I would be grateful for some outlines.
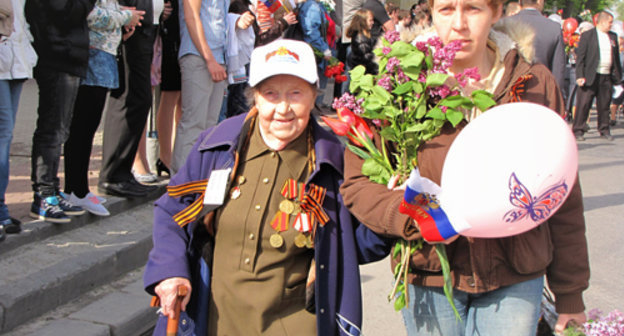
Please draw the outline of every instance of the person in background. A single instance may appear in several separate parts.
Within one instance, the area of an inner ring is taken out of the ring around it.
[[[228,31],[228,89],[227,110],[226,117],[230,117],[248,112],[249,109],[247,105],[245,93],[248,87],[249,65],[251,55],[255,42],[255,33],[252,25],[243,30],[236,27],[236,23],[240,16],[249,11],[249,6],[246,5],[244,1],[238,0],[231,3],[229,8],[228,19],[229,24]]]
[[[373,26],[371,30],[371,35],[376,44],[377,39],[385,32],[395,30],[395,25],[381,2],[378,0],[366,0],[362,7],[369,10],[373,13],[374,17],[374,22]]]
[[[132,36],[125,41],[122,45],[121,57],[119,61],[120,75],[120,87],[111,92],[107,110],[105,114],[103,144],[102,165],[99,176],[98,191],[109,195],[129,198],[142,197],[156,190],[155,186],[142,185],[134,177],[131,170],[146,123],[147,117],[152,105],[152,91],[150,71],[153,55],[153,48],[159,19],[164,7],[164,0],[120,0],[120,4],[134,7],[145,12],[144,18],[136,27]]]
[[[562,206],[545,222],[530,231],[511,237],[488,239],[455,236],[445,242],[453,283],[453,301],[462,320],[456,318],[444,292],[441,265],[433,244],[426,243],[411,255],[408,271],[409,304],[402,312],[408,335],[493,335],[520,336],[535,335],[539,316],[545,279],[555,298],[555,306],[559,315],[554,332],[561,333],[571,320],[581,325],[586,320],[583,293],[589,286],[589,261],[581,190],[578,177]],[[465,41],[449,69],[451,75],[476,67],[481,79],[468,84],[467,89],[480,88],[492,93],[498,106],[516,100],[541,104],[564,116],[564,104],[556,80],[543,64],[531,62],[532,44],[526,37],[531,30],[505,20],[500,25],[494,26],[502,16],[503,0],[430,0],[435,31],[444,44],[457,40]],[[345,180],[340,189],[348,208],[362,223],[376,232],[413,241],[422,237],[418,223],[397,211],[404,196],[404,190],[371,182],[362,172],[363,160],[350,151],[345,151]],[[418,150],[418,165],[421,175],[440,185],[443,164],[451,145],[468,122],[480,117],[479,110],[465,110],[465,119],[455,128],[449,122],[442,128],[439,135],[424,143]],[[517,92],[511,87],[518,83],[524,83],[525,91]],[[378,147],[382,146],[379,134],[373,138]],[[392,268],[398,261],[392,260]]]
[[[508,2],[505,6],[505,17],[509,17],[514,15],[521,11],[522,9],[519,2],[515,1],[510,1],[512,2]]]
[[[181,73],[178,61],[178,53],[180,49],[180,28],[179,13],[180,9],[178,0],[171,0],[164,3],[170,2],[172,8],[172,12],[170,16],[162,22],[161,27],[159,31],[162,39],[162,56],[160,94],[160,102],[156,118],[156,124],[159,146],[159,158],[156,162],[157,175],[160,176],[164,172],[170,175],[170,170],[173,146],[177,124],[181,116]]]
[[[533,42],[533,48],[535,52],[534,60],[545,65],[553,74],[563,94],[568,90],[563,90],[565,86],[565,69],[566,61],[564,44],[561,25],[543,16],[541,12],[544,5],[544,0],[519,0],[522,10],[515,15],[504,19],[509,20],[515,23],[521,22],[530,25],[535,31]],[[564,96],[564,100],[568,97]]]
[[[598,130],[601,137],[609,141],[613,141],[613,137],[610,132],[609,117],[609,108],[613,84],[621,82],[622,72],[619,54],[619,46],[616,34],[610,31],[613,20],[612,14],[604,11],[598,13],[596,27],[581,34],[580,40],[576,49],[576,82],[578,86],[577,93],[577,109],[574,119],[573,130],[578,141],[584,141],[585,126],[593,100],[595,97],[598,116]]]
[[[22,87],[26,79],[33,78],[33,68],[37,61],[37,55],[31,44],[33,40],[24,16],[24,0],[1,0],[12,8],[11,19],[6,25],[7,31],[0,34],[0,241],[5,239],[4,233],[14,234],[21,232],[21,221],[9,215],[9,210],[5,202],[5,195],[9,181],[10,149]]]
[[[351,40],[351,52],[348,57],[347,61],[349,68],[353,69],[358,65],[363,65],[366,69],[366,73],[374,75],[378,73],[378,65],[375,61],[375,54],[373,53],[374,45],[374,41],[371,36],[371,29],[374,22],[373,13],[369,10],[365,9],[361,9],[356,12],[353,18],[350,25],[347,30],[347,35]]]
[[[400,21],[399,16],[399,7],[393,3],[391,2],[385,2],[384,7],[386,11],[386,12],[390,18],[394,27],[394,30],[398,30],[398,26]]]
[[[25,14],[34,38],[34,47],[39,57],[33,73],[39,88],[38,118],[33,138],[31,158],[31,178],[34,195],[29,215],[33,218],[56,223],[70,223],[69,215],[81,215],[85,213],[84,209],[73,205],[60,195],[60,181],[58,174],[62,147],[68,137],[74,104],[78,90],[80,79],[85,77],[88,65],[89,49],[89,36],[86,18],[93,8],[95,0],[68,0],[63,2],[63,6],[43,0],[28,0],[25,6]]]
[[[95,215],[102,216],[108,216],[109,212],[101,203],[100,199],[89,190],[88,171],[94,136],[100,122],[108,91],[119,86],[118,67],[116,58],[118,47],[122,39],[122,26],[133,27],[138,24],[145,12],[120,6],[117,0],[97,0],[93,9],[87,17],[89,32],[89,57],[86,77],[80,81],[80,85],[74,107],[69,136],[64,145],[65,161],[65,184],[64,193],[71,204],[79,206]]]
[[[616,90],[614,86],[614,94],[612,102],[610,108],[611,113],[610,118],[610,126],[615,126],[617,123],[617,116],[618,110],[621,106],[624,101],[624,88],[621,86],[624,82],[624,73],[621,81],[613,84],[620,87]],[[624,68],[624,37],[618,35],[619,47],[619,54],[621,67]],[[619,92],[618,96],[615,94]]]
[[[281,39],[254,49],[251,59],[249,83],[253,97],[250,113],[230,118],[201,134],[186,162],[171,181],[170,186],[179,191],[160,197],[154,211],[154,245],[145,268],[144,283],[147,292],[158,296],[163,315],[173,318],[178,286],[189,289],[181,305],[195,321],[195,335],[344,335],[344,329],[358,334],[362,323],[361,282],[358,265],[382,259],[390,251],[390,241],[375,234],[355,220],[343,205],[337,189],[342,182],[342,143],[332,134],[320,127],[310,115],[314,105],[318,79],[315,57],[309,45],[300,41]],[[226,196],[224,202],[216,208],[200,209],[200,216],[179,222],[194,200],[203,198],[203,192],[192,194],[192,184],[224,173],[225,188],[219,192]],[[307,205],[312,196],[317,201],[313,211],[320,215],[308,223],[306,218],[311,212]],[[211,271],[202,284],[199,265]]]

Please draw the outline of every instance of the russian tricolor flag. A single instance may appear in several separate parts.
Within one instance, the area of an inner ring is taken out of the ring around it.
[[[424,239],[429,242],[441,242],[470,228],[470,225],[464,220],[448,214],[444,211],[437,198],[441,193],[442,189],[436,184],[430,180],[421,176],[417,168],[412,171],[406,184],[406,188],[404,198],[399,207],[399,212],[408,215],[417,222],[421,233]],[[448,218],[451,217],[452,221]]]
[[[270,13],[273,13],[282,6],[280,1],[278,0],[258,0],[261,2],[266,6]]]

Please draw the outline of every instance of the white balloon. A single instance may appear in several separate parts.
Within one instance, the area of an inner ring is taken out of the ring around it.
[[[464,218],[472,228],[460,233],[466,236],[488,238],[511,236],[530,230],[546,220],[559,208],[569,194],[577,176],[578,156],[575,139],[568,125],[557,113],[541,105],[523,102],[500,105],[486,112],[468,124],[455,139],[446,157],[442,173],[440,203],[444,209]]]

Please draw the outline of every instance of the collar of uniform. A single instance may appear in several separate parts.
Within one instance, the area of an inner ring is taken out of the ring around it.
[[[308,150],[307,138],[309,131],[305,130],[302,134],[289,144],[282,150],[276,152],[280,157],[282,161],[290,171],[293,176],[300,177],[307,164]],[[260,133],[260,128],[258,124],[258,119],[256,123],[250,139],[246,157],[244,159],[245,161],[249,161],[261,156],[266,155],[274,151],[269,148],[265,143]]]

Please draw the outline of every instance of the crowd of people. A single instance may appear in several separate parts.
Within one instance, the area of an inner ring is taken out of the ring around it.
[[[187,287],[182,303],[201,334],[359,335],[362,322],[359,265],[386,257],[395,239],[420,240],[419,224],[396,210],[404,193],[399,189],[370,182],[362,173],[363,160],[347,150],[337,138],[318,125],[312,115],[314,108],[325,109],[322,91],[329,81],[324,68],[340,59],[348,70],[362,64],[370,75],[380,72],[374,51],[383,33],[398,30],[402,40],[410,44],[422,36],[438,36],[444,44],[458,40],[463,42],[449,71],[457,74],[475,66],[481,78],[469,84],[492,93],[498,105],[519,99],[544,105],[564,116],[566,109],[566,63],[561,25],[542,16],[543,0],[522,0],[515,9],[499,0],[420,0],[407,10],[379,0],[257,0],[62,0],[0,0],[11,4],[11,29],[0,32],[0,215],[0,234],[20,232],[20,222],[9,215],[4,199],[9,173],[9,150],[22,84],[34,76],[39,88],[38,120],[33,138],[31,162],[33,195],[30,216],[54,223],[65,223],[86,212],[107,217],[105,199],[89,190],[88,169],[95,132],[105,114],[102,162],[98,185],[99,194],[139,198],[156,191],[151,173],[144,157],[145,128],[156,85],[162,94],[157,114],[157,130],[160,146],[157,170],[171,175],[168,192],[155,203],[154,244],[145,272],[145,290],[158,297],[164,317],[174,317],[179,286]],[[589,271],[581,189],[578,179],[562,207],[547,222],[528,232],[510,238],[482,239],[456,236],[446,241],[455,292],[453,299],[462,319],[456,319],[445,297],[440,263],[431,244],[413,252],[408,272],[411,301],[401,312],[409,335],[497,335],[535,335],[545,282],[554,294],[559,318],[554,331],[561,332],[568,323],[586,321],[582,293],[588,287]],[[609,105],[612,87],[622,79],[618,39],[610,31],[614,15],[600,11],[594,27],[581,34],[575,57],[577,108],[573,129],[578,141],[582,141],[591,101],[597,99],[599,134],[610,141]],[[421,148],[418,158],[421,174],[440,184],[441,168],[450,145],[462,128],[479,114],[469,110],[459,128],[448,127]],[[348,90],[349,80],[333,85],[335,98]],[[381,150],[393,151],[377,134],[374,142]],[[509,93],[518,80],[526,84],[522,93]],[[62,154],[65,174],[63,190],[58,175]]]

